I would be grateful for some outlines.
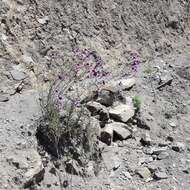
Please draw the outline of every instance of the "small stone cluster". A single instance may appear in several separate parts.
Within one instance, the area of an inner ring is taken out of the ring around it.
[[[100,129],[99,139],[104,143],[110,146],[112,142],[119,140],[126,140],[126,139],[131,137],[132,133],[132,131],[128,125],[127,123],[135,116],[135,108],[133,104],[132,98],[128,97],[124,97],[121,93],[120,95],[120,90],[124,91],[124,90],[132,88],[135,84],[135,80],[134,78],[130,78],[128,79],[124,79],[117,81],[111,81],[107,86],[109,87],[106,87],[100,90],[96,96],[90,101],[86,104],[86,106],[91,113],[92,116],[99,120],[101,128]]]

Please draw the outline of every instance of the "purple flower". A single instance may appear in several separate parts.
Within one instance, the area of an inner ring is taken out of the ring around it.
[[[74,103],[75,108],[76,107],[80,107],[81,106],[80,101],[76,100]]]

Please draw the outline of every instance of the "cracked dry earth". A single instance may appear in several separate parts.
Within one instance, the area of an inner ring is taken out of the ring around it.
[[[112,190],[190,190],[190,79],[190,8],[188,0],[159,1],[155,0],[140,1],[124,0],[85,0],[62,1],[44,0],[0,0],[0,190],[22,189],[57,190],[61,189]],[[41,115],[39,103],[40,91],[45,88],[52,77],[52,73],[56,73],[63,62],[72,62],[71,55],[74,46],[89,48],[98,53],[113,72],[119,72],[123,75],[122,65],[128,61],[127,54],[129,50],[137,52],[142,62],[135,76],[135,83],[131,89],[124,91],[124,95],[129,98],[138,95],[143,100],[139,115],[132,118],[128,124],[129,129],[127,138],[119,138],[118,134],[123,137],[125,133],[116,130],[117,137],[110,145],[105,138],[101,144],[103,148],[101,168],[98,175],[94,175],[89,166],[88,176],[83,178],[78,175],[72,175],[65,172],[64,168],[56,166],[47,152],[38,152],[35,123]],[[60,57],[52,63],[50,54],[54,52],[60,53]],[[69,184],[60,186],[61,182]],[[61,60],[63,55],[65,60]]]

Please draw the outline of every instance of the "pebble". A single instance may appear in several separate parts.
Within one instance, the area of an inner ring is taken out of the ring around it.
[[[159,159],[157,160],[161,160],[169,158],[169,154],[166,152],[161,152],[158,156],[157,158]]]
[[[176,142],[173,146],[172,144],[172,149],[177,152],[181,152],[180,153],[184,151],[185,151],[186,146],[185,145],[184,143],[180,142]]]
[[[164,172],[163,172],[158,171],[154,173],[154,178],[158,180],[165,179],[169,178],[168,177],[168,175]]]

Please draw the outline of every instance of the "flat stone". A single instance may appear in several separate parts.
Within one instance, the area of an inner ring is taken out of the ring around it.
[[[169,158],[169,153],[165,152],[161,152],[158,156],[158,158],[157,156],[158,160],[161,160]]]
[[[12,77],[14,80],[19,81],[24,80],[26,77],[27,79],[27,77],[26,73],[23,72],[15,69],[10,72]]]
[[[109,113],[106,107],[101,104],[97,102],[91,101],[92,102],[88,102],[86,105],[87,109],[90,111],[92,116],[93,116],[99,115],[99,117],[100,115],[99,120],[103,122],[107,122],[109,119]]]
[[[152,153],[153,155],[157,155],[161,154],[161,153],[166,151],[168,148],[166,147],[160,147],[156,148],[158,147],[153,147],[152,149]]]
[[[1,95],[0,93],[0,102],[5,102],[9,101],[9,97],[5,95]]]
[[[110,115],[110,117],[118,121],[124,122],[125,123],[134,116],[135,112],[134,108],[131,106],[122,104],[110,109],[109,111]]]
[[[123,79],[116,81],[112,81],[106,85],[106,88],[110,89],[114,92],[116,92],[120,90],[127,90],[131,88],[135,85],[136,81],[135,78],[129,78],[127,79]]]
[[[169,178],[168,177],[168,175],[164,172],[163,172],[158,171],[154,173],[154,178],[158,180],[165,179]]]
[[[137,170],[136,169],[136,173],[146,181],[146,182],[150,180],[151,178],[151,174],[150,170],[146,167],[142,167],[144,168],[141,168]]]
[[[127,125],[126,125],[123,123],[118,122],[114,122],[110,124],[108,124],[112,126],[114,134],[113,138],[116,140],[118,139],[119,140],[124,140],[130,137],[131,137],[131,133],[129,129],[127,129]]]

